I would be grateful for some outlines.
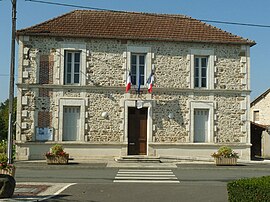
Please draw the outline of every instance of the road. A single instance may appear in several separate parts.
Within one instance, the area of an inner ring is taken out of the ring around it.
[[[211,164],[203,165],[191,164],[193,165],[181,164],[174,168],[109,168],[104,164],[97,165],[91,164],[83,165],[53,166],[48,166],[44,164],[43,166],[23,167],[18,166],[16,177],[17,182],[44,182],[67,183],[77,183],[64,190],[60,195],[46,201],[64,201],[117,202],[131,202],[135,201],[146,202],[166,201],[171,202],[194,202],[198,201],[202,202],[206,201],[221,202],[227,201],[227,193],[226,186],[228,181],[241,178],[264,176],[270,174],[270,164],[265,165],[261,164],[255,165],[246,165],[230,167],[217,167]]]

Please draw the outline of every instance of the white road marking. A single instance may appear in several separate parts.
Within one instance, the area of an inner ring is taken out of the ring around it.
[[[123,182],[128,183],[179,183],[179,181],[178,179],[171,170],[165,170],[155,169],[157,170],[152,169],[152,170],[145,169],[139,170],[141,169],[119,169],[118,173],[117,173],[113,182],[117,182],[119,183]]]
[[[119,183],[181,183],[178,181],[171,181],[157,180],[153,180],[155,181],[151,180],[114,180],[114,182]]]
[[[70,184],[69,184],[59,190],[51,195],[48,196],[41,199],[39,200],[42,201],[47,200],[54,197],[58,195],[63,191],[69,187],[78,183],[72,183]]]

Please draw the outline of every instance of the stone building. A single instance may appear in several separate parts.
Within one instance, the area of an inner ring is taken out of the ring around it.
[[[251,121],[262,125],[270,125],[270,89],[268,89],[260,95],[251,102],[250,106],[250,110],[251,114],[250,113],[251,119]]]
[[[61,143],[74,159],[97,158],[108,158],[135,155],[184,158],[207,158],[222,145],[229,145],[240,154],[242,159],[250,159],[250,132],[249,115],[250,93],[250,47],[256,43],[186,16],[175,15],[123,12],[77,10],[34,26],[17,31],[17,37],[19,42],[18,101],[16,142],[18,159],[41,159],[50,146],[56,143]],[[147,80],[153,72],[155,80],[152,94],[147,92]],[[126,79],[130,74],[132,85],[130,91],[125,92]]]
[[[260,157],[266,158],[270,158],[270,88],[253,100],[250,105],[251,128],[251,140],[252,146],[251,155],[253,158]]]

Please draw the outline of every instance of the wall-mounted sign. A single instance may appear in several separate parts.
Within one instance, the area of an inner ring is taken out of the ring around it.
[[[36,128],[36,140],[40,141],[44,141],[53,140],[53,128]]]
[[[143,101],[139,100],[136,102],[137,108],[137,109],[141,109],[143,106]]]

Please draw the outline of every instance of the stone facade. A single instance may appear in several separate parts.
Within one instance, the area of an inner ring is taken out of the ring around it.
[[[251,116],[251,121],[255,122],[259,124],[266,125],[270,125],[270,91],[268,88],[268,90],[256,99],[251,103],[251,110],[250,108]],[[256,120],[255,121],[254,112],[258,111],[258,119]],[[257,100],[258,98],[258,102]]]
[[[149,108],[147,132],[148,141],[147,154],[152,155],[177,156],[187,156],[207,158],[222,144],[228,144],[238,151],[243,159],[249,159],[249,113],[248,109],[250,89],[249,82],[249,46],[216,44],[173,42],[143,41],[96,39],[80,39],[52,37],[21,36],[19,40],[20,52],[18,87],[18,105],[16,142],[18,146],[18,159],[29,159],[42,158],[43,152],[53,144],[57,142],[63,144],[74,158],[90,158],[94,156],[114,156],[127,155],[127,107],[136,106],[136,101],[142,101],[143,105]],[[148,71],[155,71],[155,81],[153,93],[149,94],[143,85],[141,94],[136,94],[134,86],[129,93],[125,93],[125,83],[130,62],[130,50],[146,50]],[[192,51],[204,50],[213,53],[209,81],[211,89],[195,89],[193,83],[193,65],[194,55]],[[80,139],[76,142],[68,142],[62,141],[63,135],[63,106],[80,106]],[[65,85],[63,80],[64,70],[64,63],[63,54],[65,50],[80,50],[82,55],[80,85]],[[202,107],[211,111],[209,116],[210,130],[209,141],[204,143],[194,143],[194,119],[193,114],[195,109]],[[36,140],[36,130],[39,126],[53,128],[53,137],[51,141],[41,142]],[[85,154],[80,153],[78,149],[85,149]],[[108,114],[105,118],[101,115],[106,112]],[[174,117],[169,118],[170,112]],[[102,151],[104,149],[109,152]]]

